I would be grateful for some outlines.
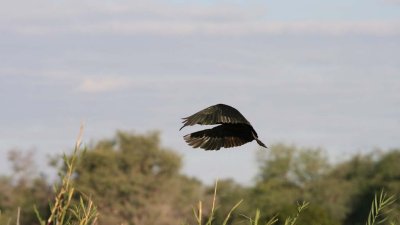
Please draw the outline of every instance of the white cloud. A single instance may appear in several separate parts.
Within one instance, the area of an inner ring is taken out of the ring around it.
[[[0,30],[28,35],[81,34],[79,33],[102,34],[179,36],[186,35],[203,35],[214,36],[229,35],[296,34],[309,34],[338,35],[355,34],[385,36],[400,35],[400,22],[375,21],[345,22],[300,21],[292,22],[266,21],[265,17],[266,13],[265,5],[257,5],[251,4],[244,6],[225,2],[210,5],[189,3],[183,4],[168,4],[154,0],[145,2],[133,1],[122,3],[118,1],[114,2],[71,1],[59,3],[43,0],[39,0],[34,3],[27,3],[23,0],[17,0],[17,3],[9,3],[0,10],[0,21],[7,21],[0,25]],[[26,6],[21,9],[21,5]]]
[[[248,21],[220,22],[196,21],[159,21],[155,20],[139,21],[121,21],[116,20],[94,23],[69,24],[63,27],[50,25],[36,25],[19,27],[15,29],[16,32],[31,35],[46,35],[76,33],[105,34],[136,35],[184,36],[187,35],[230,36],[235,35],[239,36],[292,34],[303,35],[344,35],[355,34],[379,36],[391,36],[400,35],[400,23],[390,22],[278,22]]]
[[[400,4],[400,0],[384,0],[382,1],[388,3],[393,4]]]
[[[133,83],[128,79],[124,78],[106,77],[104,78],[87,78],[83,79],[78,88],[79,91],[90,93],[95,93],[112,91],[124,89],[130,86]]]
[[[260,5],[255,6],[251,4],[242,5],[226,3],[215,3],[211,5],[205,4],[183,3],[178,4],[168,3],[156,0],[140,1],[85,1],[72,0],[64,2],[57,2],[46,0],[38,0],[34,2],[23,0],[15,0],[4,5],[0,10],[0,18],[16,20],[49,19],[57,19],[61,18],[76,19],[80,17],[103,16],[113,17],[118,16],[134,18],[147,18],[170,19],[214,19],[219,20],[223,19],[234,20],[241,20],[245,18],[252,18],[260,16],[265,12],[265,8]]]

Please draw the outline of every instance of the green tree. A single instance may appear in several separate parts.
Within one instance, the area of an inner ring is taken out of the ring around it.
[[[243,221],[248,219],[244,215],[248,215],[248,212],[252,212],[252,206],[249,200],[250,196],[249,188],[243,186],[237,183],[232,179],[224,179],[222,180],[218,180],[216,199],[216,210],[214,216],[214,224],[222,224],[226,218],[226,216],[234,206],[242,200],[243,200],[235,211],[229,218],[227,222],[228,225],[233,224],[243,224]],[[206,213],[210,211],[212,200],[214,196],[215,186],[211,186],[206,188],[205,197],[206,201],[203,203]],[[209,215],[206,214],[207,220]]]
[[[400,175],[399,168],[400,152],[397,148],[377,155],[376,154],[372,154],[361,156],[356,156],[351,160],[345,164],[349,170],[343,174],[344,178],[353,183],[353,193],[352,200],[347,204],[350,209],[343,223],[343,224],[350,225],[364,224],[370,209],[370,204],[373,199],[375,194],[380,192],[383,188],[387,193],[400,193]],[[390,224],[390,222],[398,220],[399,210],[399,203],[397,200],[397,203],[390,206],[384,213],[389,219],[385,222],[380,224]],[[393,212],[388,215],[387,211]]]
[[[8,152],[8,158],[11,163],[12,168],[12,172],[10,176],[6,176],[4,175],[0,177],[0,224],[15,224],[18,216],[18,208],[20,208],[19,220],[20,224],[39,224],[34,210],[34,205],[42,215],[49,215],[48,204],[48,200],[52,197],[51,188],[44,177],[38,175],[36,169],[35,171],[36,166],[33,159],[34,155],[33,151],[24,151],[17,149],[13,149]]]
[[[155,132],[144,135],[138,135],[122,132],[117,132],[116,137],[110,140],[102,140],[88,148],[81,161],[77,166],[75,183],[83,193],[89,193],[97,204],[100,216],[99,220],[100,224],[134,224],[139,225],[162,224],[179,224],[178,218],[190,218],[192,204],[201,197],[201,187],[200,182],[180,174],[181,158],[174,152],[160,146],[159,134]]]
[[[256,184],[252,190],[251,201],[256,208],[259,208],[266,219],[273,217],[274,215],[278,215],[278,224],[281,224],[287,217],[292,215],[296,209],[296,204],[305,200],[312,203],[313,197],[308,194],[311,189],[310,184],[322,180],[329,170],[330,166],[326,158],[321,149],[303,148],[299,148],[282,144],[277,144],[270,147],[269,151],[261,152],[257,155],[257,160],[259,165],[260,171],[258,175]],[[304,224],[336,224],[329,213],[323,206],[310,204],[312,211],[306,210],[304,213],[306,216],[300,220]],[[315,217],[315,212],[322,216]]]

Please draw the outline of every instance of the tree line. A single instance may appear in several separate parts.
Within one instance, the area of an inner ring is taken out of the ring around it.
[[[294,145],[275,144],[266,151],[258,151],[257,156],[258,173],[254,183],[250,186],[243,186],[230,179],[220,180],[218,184],[216,199],[217,210],[214,215],[214,224],[222,224],[226,215],[237,202],[244,200],[230,217],[226,224],[243,224],[259,210],[263,221],[267,221],[274,217],[278,219],[277,224],[283,224],[284,219],[296,213],[298,203],[306,201],[310,204],[298,219],[297,224],[352,225],[365,224],[375,194],[384,189],[387,193],[396,194],[400,192],[400,149],[391,149],[386,151],[355,155],[349,159],[335,164],[330,163],[324,151],[318,148],[300,148]],[[175,152],[162,146],[158,131],[145,134],[138,134],[119,131],[114,137],[98,141],[88,146],[77,162],[72,179],[76,191],[90,197],[96,205],[99,217],[96,224],[169,225],[196,224],[193,208],[200,199],[203,204],[204,212],[202,216],[206,218],[213,202],[215,187],[205,185],[195,178],[187,176],[181,172],[182,158]],[[14,150],[8,154],[14,172],[10,175],[0,175],[0,224],[15,224],[18,207],[20,210],[19,224],[39,224],[38,214],[45,217],[50,215],[49,201],[54,198],[53,186],[59,185],[60,181],[49,182],[45,176],[37,175],[31,153]],[[399,223],[399,202],[397,201],[383,212],[386,219],[383,224]],[[59,169],[61,173],[68,168],[57,157],[51,162],[55,169]],[[78,195],[74,195],[72,201],[80,202]]]

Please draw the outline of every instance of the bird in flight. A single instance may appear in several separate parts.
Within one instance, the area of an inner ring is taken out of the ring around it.
[[[183,119],[182,123],[184,124],[180,129],[180,130],[186,126],[191,126],[196,124],[205,125],[211,125],[220,124],[212,128],[203,130],[185,135],[184,139],[188,144],[194,148],[201,148],[207,150],[219,150],[221,147],[228,148],[239,146],[254,140],[262,147],[267,148],[265,144],[260,141],[256,132],[248,120],[236,109],[228,105],[222,104],[217,104],[204,109],[188,117],[182,118]]]

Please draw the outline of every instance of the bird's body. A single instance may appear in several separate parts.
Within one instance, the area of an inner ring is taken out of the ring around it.
[[[190,145],[195,148],[199,147],[208,150],[219,150],[221,147],[228,148],[242,145],[251,141],[256,140],[259,145],[266,148],[265,144],[260,141],[256,132],[250,123],[239,111],[232,107],[224,104],[219,104],[208,107],[188,117],[182,119],[184,124],[181,129],[187,126],[191,126],[196,124],[205,125],[210,125],[221,124],[210,129],[207,129],[192,133],[184,136],[184,140]]]

